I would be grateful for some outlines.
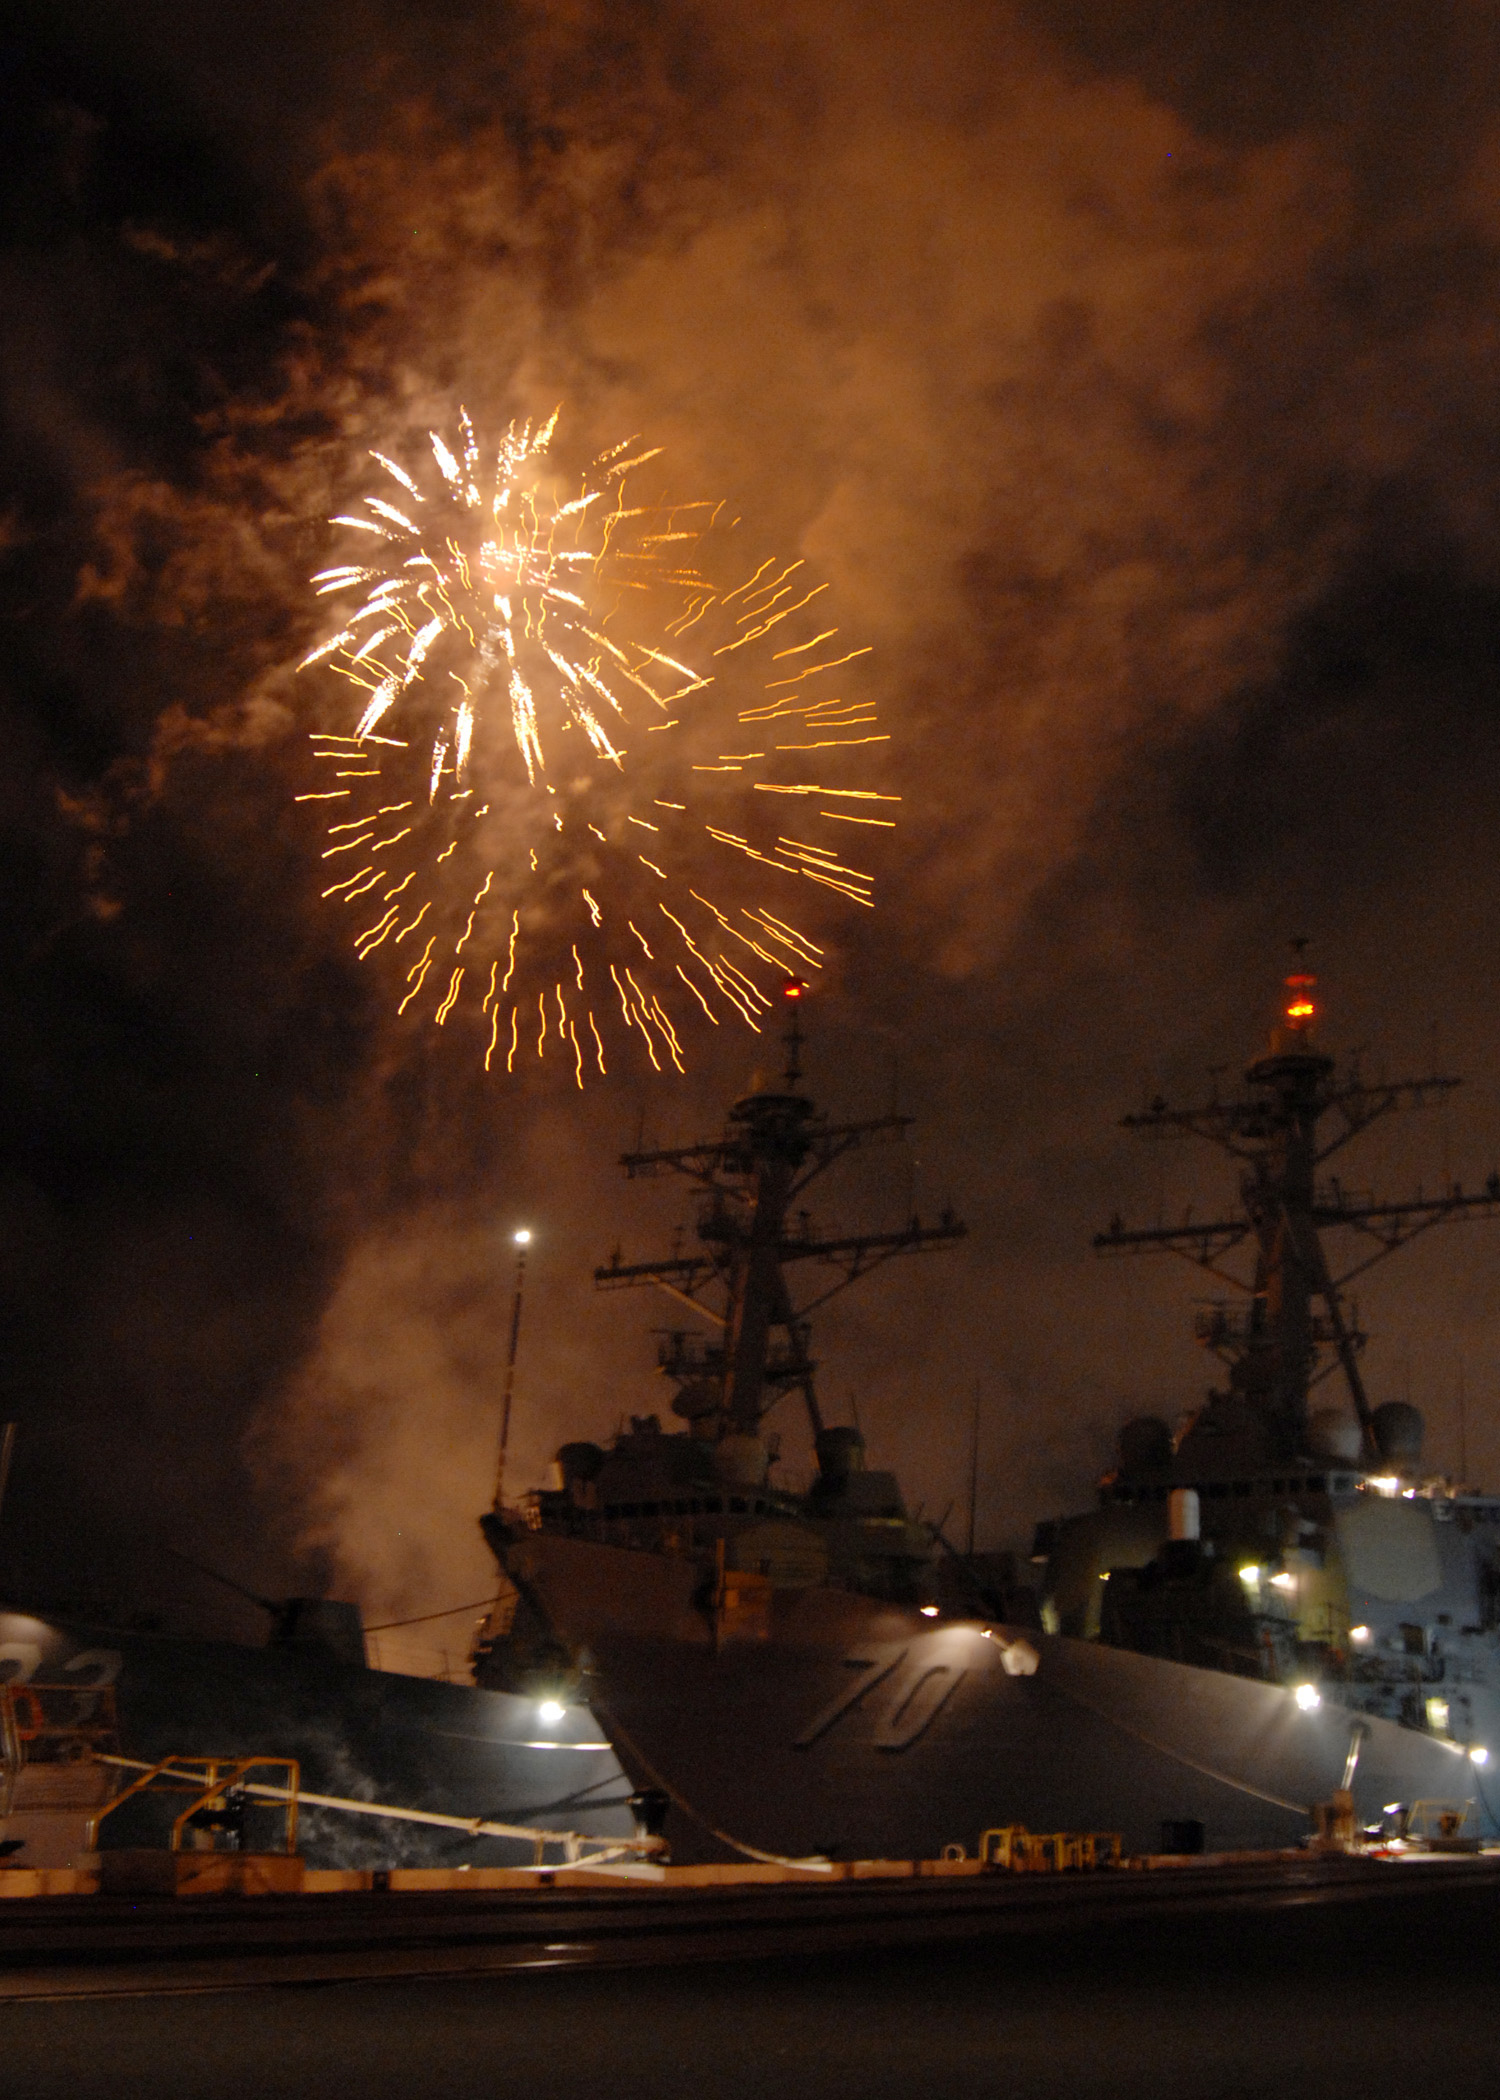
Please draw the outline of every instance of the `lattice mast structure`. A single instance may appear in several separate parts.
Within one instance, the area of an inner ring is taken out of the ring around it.
[[[1445,1096],[1462,1082],[1450,1075],[1371,1083],[1352,1065],[1343,1073],[1312,1042],[1316,981],[1303,967],[1297,942],[1298,966],[1288,978],[1281,1018],[1267,1055],[1245,1071],[1245,1096],[1179,1109],[1158,1098],[1122,1125],[1158,1138],[1194,1136],[1215,1144],[1239,1164],[1241,1210],[1220,1220],[1128,1229],[1117,1215],[1092,1244],[1103,1255],[1162,1250],[1182,1256],[1233,1289],[1240,1303],[1213,1303],[1198,1319],[1198,1337],[1230,1367],[1231,1390],[1262,1416],[1278,1452],[1289,1457],[1307,1450],[1309,1393],[1326,1375],[1341,1370],[1359,1425],[1366,1462],[1380,1459],[1359,1360],[1366,1339],[1346,1293],[1352,1282],[1432,1226],[1500,1214],[1500,1174],[1492,1173],[1480,1191],[1468,1194],[1456,1180],[1436,1195],[1389,1202],[1355,1195],[1320,1170],[1352,1140],[1391,1113]],[[1357,1257],[1337,1275],[1322,1240],[1330,1230],[1357,1234]],[[1253,1274],[1247,1278],[1224,1266],[1225,1258],[1243,1245],[1254,1249]]]
[[[898,1231],[824,1235],[797,1201],[830,1167],[860,1146],[898,1141],[914,1119],[896,1114],[861,1122],[829,1124],[802,1090],[801,982],[784,985],[786,1062],[779,1087],[759,1087],[734,1104],[722,1138],[674,1149],[628,1153],[620,1161],[630,1178],[676,1174],[696,1184],[701,1194],[692,1250],[681,1235],[667,1258],[624,1264],[619,1248],[594,1278],[601,1289],[655,1286],[692,1309],[708,1325],[708,1334],[672,1331],[663,1342],[659,1364],[679,1386],[673,1407],[703,1436],[756,1435],[765,1416],[788,1391],[801,1390],[815,1441],[824,1433],[810,1348],[810,1315],[861,1277],[899,1255],[930,1251],[962,1238],[968,1229],[947,1210],[934,1225],[912,1215]],[[821,1287],[797,1304],[788,1271],[821,1271]]]

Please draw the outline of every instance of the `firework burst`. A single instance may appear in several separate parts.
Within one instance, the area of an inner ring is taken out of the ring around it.
[[[312,734],[320,784],[298,800],[327,806],[326,899],[350,913],[357,955],[391,971],[400,1012],[476,1033],[486,1071],[514,1072],[521,1057],[561,1058],[577,1083],[606,1072],[623,1030],[658,1070],[683,1069],[686,1028],[737,1020],[757,1031],[779,980],[823,967],[826,907],[870,906],[874,876],[844,841],[882,841],[900,798],[844,776],[886,745],[870,700],[847,696],[869,650],[846,645],[822,614],[825,594],[799,560],[746,562],[723,504],[634,495],[660,454],[628,440],[569,482],[551,460],[556,423],[512,425],[487,459],[464,412],[452,440],[430,433],[430,453],[410,468],[375,452],[381,491],[331,522],[348,537],[348,558],[314,577],[319,593],[358,605],[302,662],[334,673],[353,694],[345,729]]]

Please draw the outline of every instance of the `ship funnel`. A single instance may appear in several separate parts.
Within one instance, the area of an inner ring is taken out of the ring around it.
[[[760,1437],[741,1433],[732,1432],[720,1438],[715,1448],[715,1467],[720,1480],[731,1486],[755,1487],[764,1484],[768,1472],[770,1455],[767,1445]]]
[[[1315,1410],[1309,1417],[1308,1432],[1308,1446],[1313,1456],[1351,1465],[1358,1461],[1363,1447],[1363,1436],[1359,1423],[1341,1409],[1328,1408]]]
[[[842,1484],[853,1474],[864,1470],[865,1448],[861,1433],[855,1428],[842,1426],[825,1429],[818,1434],[815,1441],[816,1458],[823,1481],[829,1485]]]
[[[1171,1430],[1166,1422],[1156,1417],[1137,1417],[1126,1423],[1119,1433],[1117,1446],[1120,1469],[1130,1479],[1171,1471],[1174,1453]]]
[[[1195,1488],[1173,1488],[1168,1498],[1169,1534],[1171,1540],[1180,1543],[1198,1541],[1201,1535],[1201,1511],[1199,1495]]]
[[[1405,1402],[1388,1402],[1375,1409],[1371,1421],[1375,1444],[1382,1459],[1397,1469],[1414,1468],[1420,1460],[1424,1433],[1424,1420],[1418,1409]]]

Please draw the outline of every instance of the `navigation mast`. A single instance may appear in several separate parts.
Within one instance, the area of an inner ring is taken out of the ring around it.
[[[861,1122],[829,1124],[802,1091],[801,980],[784,984],[786,1062],[778,1086],[759,1085],[733,1105],[722,1138],[679,1148],[628,1153],[620,1161],[630,1178],[676,1174],[698,1185],[701,1196],[692,1251],[679,1244],[667,1258],[624,1264],[620,1250],[594,1276],[599,1289],[655,1286],[691,1308],[710,1328],[709,1334],[672,1331],[659,1351],[660,1368],[678,1384],[673,1410],[691,1422],[698,1436],[757,1435],[762,1420],[788,1391],[801,1390],[815,1442],[824,1432],[811,1356],[809,1316],[865,1274],[898,1255],[930,1251],[964,1237],[967,1229],[948,1209],[931,1225],[914,1215],[895,1232],[824,1236],[815,1230],[807,1211],[792,1208],[812,1183],[849,1152],[868,1144],[898,1141],[914,1119],[896,1114]],[[809,1265],[834,1276],[798,1306],[785,1272]]]
[[[1167,1250],[1188,1260],[1237,1292],[1242,1303],[1215,1303],[1199,1318],[1198,1337],[1230,1367],[1230,1395],[1211,1395],[1207,1415],[1230,1398],[1244,1403],[1268,1435],[1268,1456],[1292,1457],[1308,1449],[1308,1393],[1324,1376],[1341,1369],[1358,1424],[1363,1458],[1372,1464],[1383,1458],[1359,1364],[1364,1339],[1345,1293],[1350,1283],[1434,1225],[1500,1214],[1500,1174],[1492,1173],[1481,1190],[1468,1194],[1456,1180],[1438,1194],[1391,1202],[1355,1195],[1318,1171],[1351,1140],[1391,1113],[1447,1095],[1461,1081],[1437,1075],[1392,1082],[1367,1082],[1353,1065],[1340,1077],[1333,1059],[1313,1046],[1316,979],[1306,971],[1300,940],[1270,1052],[1245,1071],[1246,1096],[1179,1109],[1159,1098],[1121,1125],[1155,1137],[1194,1136],[1207,1139],[1240,1163],[1241,1210],[1218,1221],[1128,1229],[1117,1215],[1092,1244],[1101,1255]],[[1336,1276],[1321,1237],[1334,1229],[1360,1234],[1357,1258]],[[1247,1279],[1222,1265],[1234,1248],[1253,1247],[1253,1272]]]

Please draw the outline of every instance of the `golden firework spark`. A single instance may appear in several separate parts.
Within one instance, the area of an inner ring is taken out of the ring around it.
[[[398,1011],[474,1032],[487,1072],[515,1072],[519,1057],[559,1058],[578,1085],[609,1070],[611,1032],[623,1029],[658,1070],[684,1070],[683,1027],[735,1018],[757,1031],[780,979],[823,967],[827,949],[805,927],[807,896],[870,907],[875,877],[818,825],[891,828],[898,796],[842,777],[886,744],[871,701],[848,691],[869,649],[845,646],[803,561],[767,559],[747,573],[724,504],[627,494],[660,452],[627,439],[569,483],[551,460],[557,419],[509,426],[490,463],[461,410],[454,444],[430,432],[430,454],[411,470],[377,451],[382,490],[331,523],[351,536],[350,557],[313,578],[320,594],[358,604],[302,661],[334,672],[357,696],[346,728],[312,734],[320,784],[297,800],[329,804],[324,897],[352,913],[355,953],[393,967]]]

